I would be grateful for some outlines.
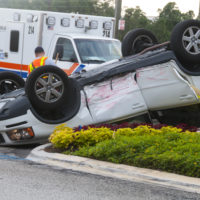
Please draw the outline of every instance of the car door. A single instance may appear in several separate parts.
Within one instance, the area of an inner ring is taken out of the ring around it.
[[[140,69],[138,69],[136,75],[138,84],[142,92],[142,94],[149,109],[154,110],[159,109],[163,109],[176,107],[193,104],[199,102],[198,98],[195,92],[187,80],[183,77],[180,74],[176,69],[177,65],[176,65],[175,61],[169,61],[169,62],[161,64]]]
[[[129,73],[129,74],[112,78],[108,80],[98,83],[93,84],[88,86],[85,86],[84,89],[87,99],[88,105],[90,112],[95,123],[100,123],[110,121],[116,121],[139,115],[147,112],[147,107],[140,90],[137,84],[134,79],[135,73]]]

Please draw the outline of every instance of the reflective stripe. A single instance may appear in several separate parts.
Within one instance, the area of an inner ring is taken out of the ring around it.
[[[63,69],[64,72],[65,70],[65,74],[66,72],[68,76],[72,74],[73,72],[77,67],[78,65],[79,67],[79,63],[75,63],[68,69]]]
[[[79,72],[84,68],[87,66],[83,64],[81,64],[76,68],[77,69],[72,72],[74,73]]]
[[[28,68],[28,73],[31,74],[29,73],[33,71],[33,68],[32,63],[31,63]]]
[[[12,63],[4,62],[0,61],[0,71],[10,71],[16,73],[22,77],[25,78],[27,78],[28,66],[29,65],[22,64]]]
[[[45,61],[47,58],[48,57],[42,57],[41,59],[40,66],[43,66],[44,65]]]
[[[28,65],[14,63],[2,62],[0,60],[0,68],[4,68],[18,70],[22,70],[27,71],[28,69]]]
[[[12,70],[8,69],[4,69],[0,68],[0,72],[3,71],[9,71],[15,73],[16,73],[20,76],[24,78],[27,78],[28,73],[24,71]]]

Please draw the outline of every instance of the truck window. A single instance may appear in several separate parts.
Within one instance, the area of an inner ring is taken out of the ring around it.
[[[56,59],[57,54],[59,53],[58,50],[58,49],[62,49],[62,53],[61,58],[59,55],[59,60],[62,61],[77,62],[77,58],[71,41],[69,39],[63,38],[58,38],[54,52],[53,57],[53,59]]]
[[[19,31],[15,30],[13,30],[11,31],[10,42],[10,51],[13,52],[18,52],[19,48]]]
[[[93,39],[75,39],[75,42],[81,59],[82,63],[101,63],[115,59],[118,59],[122,57],[121,52],[121,44],[119,41],[115,40],[94,39]]]

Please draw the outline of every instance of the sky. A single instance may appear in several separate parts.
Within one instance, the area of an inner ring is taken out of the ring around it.
[[[141,10],[146,13],[147,16],[158,16],[158,12],[156,11],[160,8],[161,10],[167,3],[172,2],[176,2],[177,6],[181,12],[186,12],[190,10],[193,10],[196,16],[198,15],[199,5],[199,0],[161,0],[122,0],[122,7],[125,8],[129,8],[131,7],[135,8],[136,6],[140,6]]]

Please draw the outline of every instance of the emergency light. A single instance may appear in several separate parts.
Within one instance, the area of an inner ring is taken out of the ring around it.
[[[82,19],[77,19],[75,23],[75,26],[78,28],[84,28],[84,20]]]
[[[55,17],[49,16],[51,17],[48,17],[46,21],[47,25],[53,26],[53,24],[54,26],[56,21]]]
[[[97,29],[98,27],[98,21],[94,20],[93,20],[89,22],[89,25],[91,29]]]
[[[108,22],[104,22],[103,24],[103,28],[106,30],[111,30],[112,26],[112,23],[107,21]]]
[[[65,18],[61,19],[61,26],[65,27],[69,27],[70,25],[70,19],[68,18]]]

